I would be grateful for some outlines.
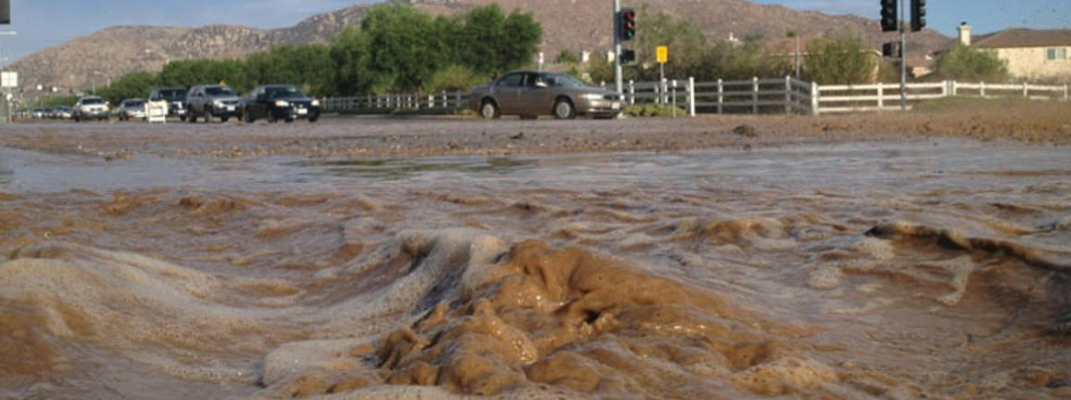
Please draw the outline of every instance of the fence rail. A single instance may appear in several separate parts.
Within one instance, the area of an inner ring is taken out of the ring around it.
[[[652,104],[684,108],[686,114],[694,116],[698,113],[774,113],[818,115],[828,113],[879,111],[899,111],[902,98],[912,105],[920,101],[958,96],[992,98],[1003,97],[1019,97],[1036,100],[1069,100],[1069,86],[1018,84],[969,83],[953,81],[907,84],[903,95],[898,84],[842,85],[822,85],[787,77],[775,79],[754,78],[750,80],[697,82],[692,78],[684,80],[664,80],[660,82],[639,82],[629,81],[624,89],[624,101],[629,105]],[[443,92],[435,94],[386,94],[324,99],[326,110],[370,113],[406,110],[436,112],[462,109],[467,106],[468,94],[461,92]]]

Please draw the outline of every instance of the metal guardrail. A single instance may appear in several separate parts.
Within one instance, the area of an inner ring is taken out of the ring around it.
[[[698,113],[763,113],[812,114],[900,110],[901,93],[899,84],[839,85],[821,85],[792,78],[760,79],[756,77],[750,80],[697,82],[692,78],[685,80],[664,80],[660,82],[641,82],[629,81],[624,94],[624,101],[629,105],[651,104],[684,108],[687,115],[694,116]],[[1046,85],[967,83],[951,81],[928,83],[911,83],[906,85],[906,99],[911,102],[957,96],[968,96],[990,98],[1011,96],[1037,100],[1069,100],[1069,86]],[[369,112],[385,112],[403,110],[427,110],[438,111],[463,109],[467,106],[468,94],[460,92],[442,92],[438,94],[386,94],[324,99],[325,108],[334,111]]]

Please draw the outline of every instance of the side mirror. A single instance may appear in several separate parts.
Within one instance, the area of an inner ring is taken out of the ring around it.
[[[538,88],[546,88],[550,86],[545,82],[536,82],[535,87]]]

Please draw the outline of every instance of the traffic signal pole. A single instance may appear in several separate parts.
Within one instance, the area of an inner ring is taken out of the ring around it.
[[[614,51],[614,72],[615,76],[616,90],[619,95],[623,96],[623,71],[621,61],[622,43],[621,45],[620,30],[623,28],[619,26],[620,22],[619,14],[621,9],[620,0],[613,0],[613,11],[612,15],[613,23]]]
[[[907,0],[898,1],[900,17],[898,21],[898,25],[900,36],[900,47],[901,77],[900,88],[901,94],[901,110],[906,112],[907,95],[906,80],[907,76],[906,59],[906,52],[905,12]]]

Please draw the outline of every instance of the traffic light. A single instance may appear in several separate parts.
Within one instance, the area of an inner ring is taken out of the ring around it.
[[[921,31],[926,25],[926,12],[925,8],[926,2],[925,0],[911,0],[911,31],[916,32]]]
[[[898,19],[897,0],[881,0],[881,26],[883,32],[893,32],[898,30]]]
[[[0,0],[0,24],[10,24],[11,22],[10,4],[10,0]]]
[[[636,59],[635,51],[628,49],[622,49],[620,56],[620,62],[623,64],[634,62]]]
[[[897,58],[901,57],[901,51],[899,43],[894,42],[890,42],[883,45],[883,57]]]
[[[635,36],[636,32],[636,12],[632,9],[627,8],[619,10],[618,19],[618,30],[619,38],[624,41],[632,40]]]

